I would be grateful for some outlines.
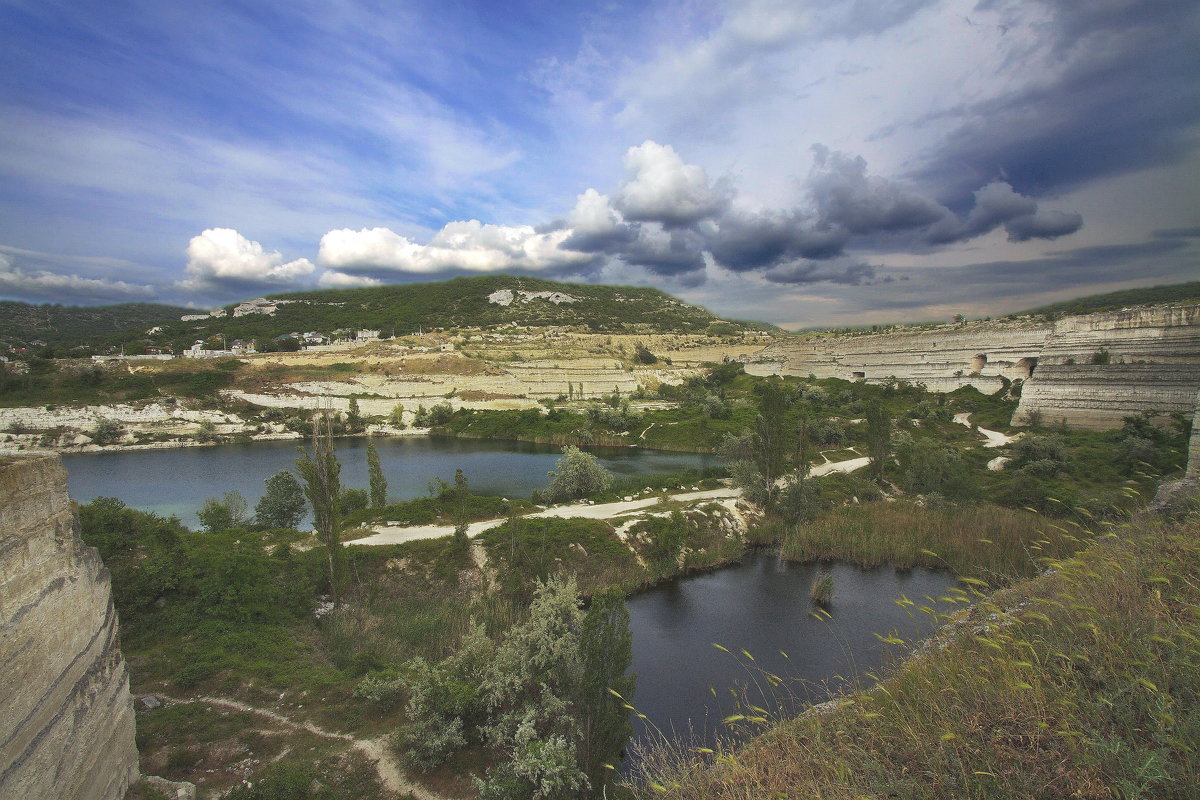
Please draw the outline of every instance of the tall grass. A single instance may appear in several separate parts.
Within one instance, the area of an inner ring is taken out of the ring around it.
[[[838,559],[873,567],[887,563],[902,567],[922,566],[948,569],[959,576],[987,581],[1004,581],[1036,574],[1048,558],[1059,558],[1075,552],[1086,544],[1090,536],[1074,525],[1049,521],[1032,513],[985,504],[958,505],[930,508],[903,501],[842,506],[814,520],[798,525],[785,536],[781,548],[782,557],[789,560]]]
[[[820,606],[828,606],[832,601],[834,594],[834,580],[831,572],[822,572],[814,581],[811,588],[810,595],[811,600],[816,604]]]
[[[817,797],[837,800],[864,797],[978,798],[1196,798],[1200,780],[1200,638],[1200,523],[1174,527],[1125,528],[1072,558],[1050,561],[1053,570],[976,603],[965,616],[952,621],[940,637],[876,686],[856,692],[831,711],[781,721],[748,745],[720,744],[708,752],[663,749],[645,760],[633,790],[638,798],[738,800],[783,797]]]

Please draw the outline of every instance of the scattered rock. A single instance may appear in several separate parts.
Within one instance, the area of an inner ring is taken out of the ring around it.
[[[156,776],[144,776],[142,780],[143,784],[159,792],[170,800],[195,800],[197,790],[195,784],[185,781],[172,781]]]

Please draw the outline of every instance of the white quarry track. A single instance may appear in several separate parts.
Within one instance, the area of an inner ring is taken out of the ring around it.
[[[661,498],[654,497],[600,504],[577,503],[550,508],[527,515],[521,518],[579,518],[609,520],[642,511],[650,511],[664,501],[688,503],[734,501],[742,495],[739,489],[726,487],[719,489],[678,493]],[[422,539],[439,538],[453,534],[454,526],[443,525],[397,526],[372,526],[373,533],[362,538],[345,541],[344,545],[391,545]],[[852,472],[867,465],[871,459],[863,457],[837,462],[831,462],[812,469],[810,475],[821,475],[837,472]],[[472,538],[505,522],[505,517],[470,524],[466,534]]]
[[[647,509],[660,504],[661,499],[657,497],[600,504],[577,503],[553,507],[527,515],[521,518],[566,518],[611,519]],[[453,534],[454,526],[436,525],[398,526],[372,526],[374,534],[363,538],[343,542],[347,545],[377,545],[396,544],[419,539],[437,538]],[[667,499],[678,502],[697,502],[701,501],[735,499],[740,496],[740,491],[732,487],[713,490],[690,492],[671,495]],[[472,538],[505,522],[505,518],[498,518],[469,524],[467,534]]]
[[[737,488],[724,488],[715,490],[687,492],[662,497],[654,497],[600,504],[578,503],[553,507],[526,516],[534,518],[580,518],[608,520],[651,509],[665,501],[682,503],[736,500],[742,494]],[[345,545],[388,545],[423,539],[439,538],[453,534],[454,525],[420,525],[414,526],[384,525],[370,527],[371,534],[361,538],[345,541]],[[830,461],[810,468],[809,475],[815,477],[836,473],[850,473],[866,467],[870,462],[870,457],[863,456],[839,461]],[[985,437],[984,448],[1002,447],[1020,437],[978,427],[977,431]],[[467,535],[473,538],[492,528],[503,524],[505,517],[472,523],[468,526]],[[955,422],[970,427],[969,413],[959,413],[954,418]],[[998,458],[989,463],[989,469],[1000,469],[1004,462]]]
[[[399,795],[410,795],[420,800],[448,800],[443,796],[431,791],[408,778],[391,752],[385,736],[375,739],[357,739],[350,735],[328,731],[308,721],[297,722],[272,710],[255,707],[231,698],[208,696],[200,696],[192,698],[176,698],[158,695],[162,699],[172,703],[198,702],[232,709],[264,717],[283,727],[304,731],[323,738],[345,741],[365,755],[375,766],[379,779],[388,790]]]
[[[987,441],[982,445],[986,448],[994,448],[1004,446],[1011,443],[1021,436],[1020,434],[1014,435],[1009,435],[999,432],[982,428],[976,428],[977,431],[985,437]],[[954,416],[953,421],[968,427],[972,427],[969,420],[970,412],[962,412]]]

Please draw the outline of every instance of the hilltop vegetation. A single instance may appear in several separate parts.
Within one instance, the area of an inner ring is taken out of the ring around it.
[[[1060,316],[1103,312],[1136,306],[1178,303],[1189,304],[1200,302],[1200,280],[1186,283],[1131,289],[1082,297],[1047,305],[1008,315],[1009,317],[1029,315],[1053,317]]]
[[[194,341],[224,334],[227,339],[263,340],[294,332],[318,331],[328,335],[341,330],[372,329],[386,336],[460,328],[497,328],[506,326],[567,327],[596,332],[665,333],[705,333],[711,329],[721,334],[741,332],[745,324],[725,322],[701,307],[688,304],[656,289],[563,283],[504,275],[462,278],[438,282],[279,294],[269,297],[280,303],[274,314],[214,317],[201,321],[171,323],[159,339],[184,347]],[[556,303],[544,297],[523,298],[520,293],[557,292],[577,300]],[[508,305],[487,300],[490,294],[507,290],[514,295]]]
[[[169,305],[138,304],[86,307],[0,302],[0,339],[20,347],[35,339],[52,346],[38,355],[63,356],[67,348],[83,345],[96,351],[122,344],[158,346],[180,351],[199,339],[231,342],[237,339],[262,341],[296,332],[316,331],[329,335],[336,331],[377,330],[386,336],[411,334],[422,331],[512,326],[565,327],[604,333],[707,333],[726,336],[747,329],[767,330],[774,327],[761,323],[724,321],[700,306],[690,305],[654,288],[565,283],[535,278],[498,275],[457,278],[445,281],[346,289],[283,293],[268,296],[279,303],[275,314],[230,315],[237,303],[224,306],[227,315],[186,322],[179,318],[198,311]],[[560,293],[576,300],[556,303],[544,297],[524,297],[520,293]],[[509,304],[489,302],[488,296],[506,289],[515,295]],[[145,331],[160,325],[164,330],[151,335]]]
[[[90,307],[68,306],[57,304],[36,305],[14,301],[0,301],[0,341],[14,347],[20,347],[39,340],[56,349],[62,350],[81,345],[95,345],[112,339],[117,334],[144,336],[147,329],[167,323],[178,322],[181,315],[189,313],[189,309],[164,304],[133,303]]]

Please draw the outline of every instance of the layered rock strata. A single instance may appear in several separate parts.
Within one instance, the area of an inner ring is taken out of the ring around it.
[[[1145,411],[1192,414],[1200,384],[1200,306],[1164,306],[1066,317],[1053,322],[1028,319],[951,324],[873,333],[800,336],[772,344],[750,359],[745,369],[752,374],[809,375],[878,382],[892,378],[923,383],[933,391],[950,391],[968,384],[988,393],[1002,389],[1006,382],[1022,382],[1021,401],[1013,420],[1019,424],[1039,413],[1045,421],[1065,420],[1072,426],[1101,429],[1119,426],[1124,416]]]
[[[0,679],[3,683],[0,700],[0,797],[33,800],[120,800],[138,774],[138,757],[134,742],[134,721],[125,662],[119,649],[116,614],[111,599],[109,575],[95,551],[80,541],[78,520],[68,501],[66,472],[57,456],[0,459]]]

